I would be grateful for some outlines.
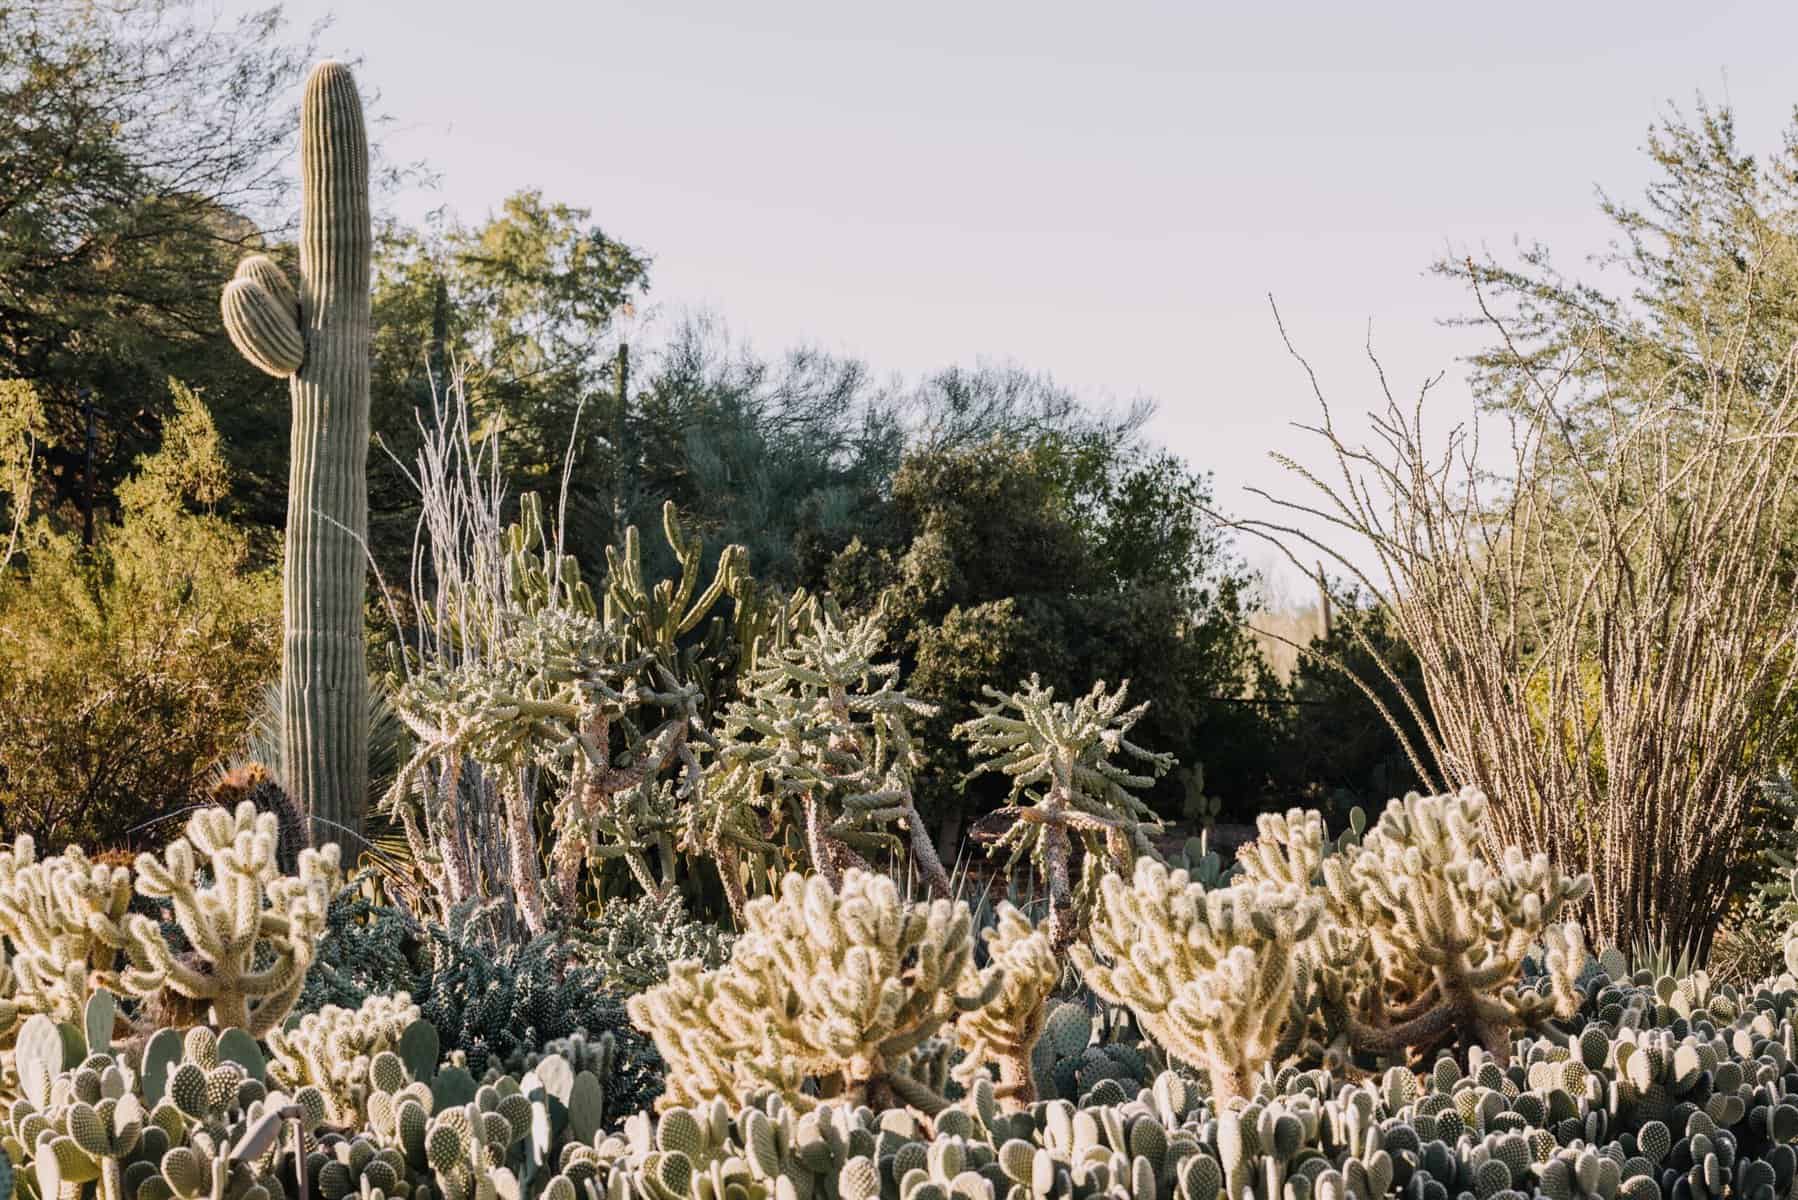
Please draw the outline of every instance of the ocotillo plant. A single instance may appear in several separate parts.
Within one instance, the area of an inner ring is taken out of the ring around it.
[[[282,700],[284,784],[312,817],[315,842],[361,833],[366,795],[365,655],[363,638],[369,381],[371,228],[367,145],[361,102],[349,69],[327,60],[315,67],[306,83],[301,120],[302,222],[298,292],[275,262],[260,254],[244,259],[221,299],[224,322],[232,340],[249,361],[271,375],[288,379],[292,404],[290,483],[285,550]]]

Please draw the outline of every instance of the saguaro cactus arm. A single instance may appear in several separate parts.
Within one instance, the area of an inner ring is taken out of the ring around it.
[[[347,66],[328,60],[316,66],[306,82],[301,119],[302,222],[298,289],[269,258],[256,254],[243,261],[220,301],[226,330],[247,360],[271,375],[288,378],[293,411],[288,515],[285,548],[282,698],[284,785],[312,816],[315,841],[361,833],[366,799],[366,673],[363,635],[369,382],[371,225],[367,144],[361,102]]]

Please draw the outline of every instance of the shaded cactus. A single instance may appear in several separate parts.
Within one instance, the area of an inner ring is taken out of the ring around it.
[[[284,635],[282,680],[283,780],[312,819],[314,841],[362,835],[367,785],[366,677],[363,626],[367,516],[366,459],[369,436],[370,274],[371,228],[368,155],[361,100],[347,66],[328,60],[316,66],[306,82],[301,112],[302,207],[298,290],[270,258],[255,254],[243,260],[220,301],[225,327],[240,352],[258,369],[289,381],[293,415],[284,579]]]

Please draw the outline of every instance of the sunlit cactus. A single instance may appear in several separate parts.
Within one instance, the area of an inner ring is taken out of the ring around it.
[[[1147,711],[1147,703],[1126,708],[1127,682],[1111,693],[1102,681],[1074,703],[1059,700],[1033,676],[1022,690],[1010,694],[984,689],[993,702],[980,707],[980,716],[956,726],[953,733],[970,741],[980,760],[969,778],[993,771],[1011,779],[1012,803],[982,818],[978,830],[998,830],[994,849],[1010,848],[1013,865],[1026,856],[1049,887],[1051,940],[1057,951],[1065,950],[1079,934],[1077,899],[1069,873],[1075,841],[1087,851],[1081,889],[1089,903],[1106,865],[1127,874],[1138,856],[1154,854],[1147,834],[1162,828],[1159,819],[1137,794],[1174,766],[1173,756],[1151,752],[1128,740],[1127,733]],[[1140,763],[1141,771],[1120,765],[1119,757]]]
[[[371,227],[368,153],[361,100],[347,65],[327,60],[314,68],[305,85],[301,109],[301,227],[298,289],[271,258],[254,254],[242,262],[220,301],[226,330],[244,357],[266,373],[288,380],[292,404],[291,459],[285,550],[282,697],[283,783],[314,821],[314,842],[361,836],[367,795],[366,679],[363,620],[367,546],[366,456],[369,438]]]

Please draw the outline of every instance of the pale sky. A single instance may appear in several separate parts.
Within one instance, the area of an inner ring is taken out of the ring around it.
[[[1434,323],[1464,305],[1454,285],[1426,275],[1433,258],[1541,238],[1570,265],[1609,236],[1595,209],[1595,186],[1634,198],[1648,175],[1639,147],[1662,106],[1704,95],[1734,104],[1746,148],[1771,152],[1798,98],[1798,2],[1323,3],[822,2],[303,0],[286,6],[298,23],[334,12],[323,49],[362,58],[361,80],[395,121],[379,133],[392,159],[425,159],[441,176],[439,189],[397,199],[405,218],[444,204],[473,222],[523,186],[592,211],[598,225],[653,257],[651,298],[665,313],[709,309],[766,355],[806,342],[909,376],[983,357],[1039,370],[1088,395],[1158,400],[1153,435],[1217,478],[1219,501],[1240,513],[1265,511],[1243,488],[1251,483],[1303,494],[1266,455],[1274,447],[1320,463],[1319,447],[1287,426],[1316,412],[1305,381],[1282,350],[1265,301],[1271,291],[1342,412],[1374,403],[1362,347],[1369,322],[1391,378],[1405,389],[1446,368],[1440,422],[1467,412],[1458,364],[1469,336]]]

